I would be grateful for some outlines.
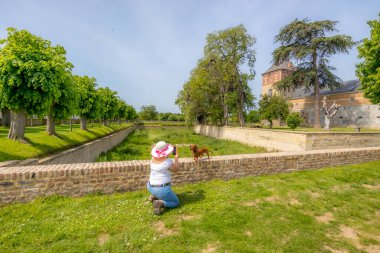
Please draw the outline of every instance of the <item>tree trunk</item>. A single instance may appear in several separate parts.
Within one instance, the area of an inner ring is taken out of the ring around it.
[[[23,140],[24,138],[26,122],[26,115],[25,111],[22,110],[14,113],[12,118],[8,135],[8,138],[14,140]]]
[[[108,126],[108,121],[107,120],[103,120],[103,126]]]
[[[313,53],[313,69],[315,73],[314,87],[315,89],[315,103],[314,107],[315,117],[314,128],[321,128],[320,119],[320,90],[318,74],[317,61],[317,55],[315,50]]]
[[[330,131],[330,124],[331,120],[326,114],[324,120],[325,120],[325,124],[324,129],[328,131]]]
[[[80,118],[80,129],[83,130],[88,130],[87,127],[87,119],[83,118]]]
[[[220,86],[221,99],[221,103],[223,110],[223,115],[222,124],[226,126],[228,125],[228,108],[226,100],[225,84],[222,81],[222,84]]]
[[[122,119],[118,118],[118,124],[121,125],[121,120]]]
[[[269,126],[271,130],[273,126],[273,124],[272,120],[269,120]]]
[[[11,113],[9,109],[5,108],[1,110],[2,116],[2,126],[6,127],[10,127],[11,119]]]
[[[53,116],[54,105],[51,105],[47,116],[47,125],[46,130],[47,134],[51,136],[51,135],[55,135],[55,124]]]
[[[244,127],[245,126],[244,111],[243,112],[244,104],[244,94],[242,90],[241,80],[240,82],[239,80],[239,93],[240,97],[238,103],[238,115],[239,119],[240,127]]]
[[[70,122],[69,120],[70,128],[70,132],[72,132],[72,117],[70,117]]]

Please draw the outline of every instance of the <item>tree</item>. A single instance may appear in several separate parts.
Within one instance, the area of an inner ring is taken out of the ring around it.
[[[157,120],[158,116],[158,113],[155,106],[153,105],[149,105],[147,106],[142,106],[140,111],[139,114],[139,118],[142,120]]]
[[[368,24],[371,28],[371,33],[370,38],[366,38],[358,47],[358,58],[365,60],[359,64],[355,67],[357,68],[356,73],[360,80],[362,89],[365,97],[369,99],[373,104],[380,104],[380,12],[379,14],[379,20],[374,20],[368,21]]]
[[[280,120],[285,120],[289,113],[289,109],[290,105],[286,100],[284,97],[280,96],[277,95],[273,96],[264,95],[260,101],[259,102],[259,110],[258,110],[262,120],[268,120],[270,125],[271,129],[273,125],[273,120],[279,119]]]
[[[286,118],[286,122],[287,126],[293,130],[298,127],[301,123],[302,122],[302,118],[300,114],[297,112],[291,112]]]
[[[77,86],[74,85],[74,80],[71,72],[67,71],[66,73],[62,73],[61,79],[58,83],[59,96],[55,96],[48,110],[46,132],[47,130],[48,135],[55,135],[55,122],[61,120],[70,118],[73,115],[78,103],[78,97]]]
[[[0,41],[0,44],[4,45],[0,50],[0,82],[1,108],[7,108],[14,111],[14,116],[12,120],[8,136],[11,139],[24,139],[25,126],[26,120],[26,114],[31,115],[42,115],[47,113],[48,109],[56,98],[60,96],[59,85],[65,78],[67,72],[71,70],[72,64],[66,61],[64,48],[58,45],[53,47],[50,41],[38,37],[25,30],[18,30],[14,28],[8,28],[8,37]]]
[[[82,76],[75,76],[74,79],[77,87],[78,93],[78,102],[76,112],[80,117],[80,128],[83,130],[87,130],[87,124],[88,120],[94,120],[100,118],[100,100],[96,89],[97,85],[96,80],[97,79],[86,76],[80,77]]]
[[[342,81],[331,72],[336,69],[328,65],[330,56],[339,53],[348,53],[348,50],[355,44],[350,36],[344,35],[336,35],[327,37],[325,33],[338,31],[334,28],[338,22],[328,20],[311,22],[307,19],[299,20],[297,19],[289,24],[281,28],[279,34],[275,36],[275,41],[281,45],[273,53],[273,61],[277,64],[285,60],[294,60],[299,63],[294,73],[277,84],[276,88],[280,90],[292,90],[299,87],[314,88],[314,106],[315,120],[314,127],[320,128],[320,89],[326,87],[332,89],[338,87]]]
[[[213,72],[218,72],[217,76],[222,78],[223,81],[219,82],[222,99],[222,104],[224,116],[224,123],[228,125],[228,104],[230,103],[235,108],[240,125],[241,126],[245,125],[244,115],[245,111],[253,106],[253,100],[254,98],[248,85],[248,81],[253,79],[255,74],[253,67],[256,59],[255,56],[255,52],[252,48],[256,40],[253,36],[249,35],[243,25],[239,25],[228,29],[208,34],[205,49],[205,54],[214,64]],[[244,73],[242,69],[248,68],[248,73]]]
[[[248,85],[248,81],[254,79],[254,72],[253,68],[255,60],[255,52],[252,48],[255,42],[255,38],[249,35],[243,25],[239,25],[228,29],[208,34],[206,39],[207,41],[204,50],[204,55],[197,63],[197,65],[191,72],[189,80],[185,83],[183,89],[179,93],[176,101],[185,117],[187,123],[191,123],[196,120],[199,123],[207,123],[228,125],[231,118],[236,118],[242,127],[245,123],[244,116],[247,110],[253,107],[254,97]],[[248,70],[246,73],[242,70]]]
[[[176,100],[176,103],[180,108],[185,117],[187,123],[192,124],[195,120],[199,123],[204,123],[209,122],[213,124],[222,123],[223,112],[222,101],[223,99],[216,83],[219,79],[216,79],[212,70],[213,66],[212,60],[207,58],[203,58],[198,61],[196,68],[192,70],[189,80],[184,84],[183,89],[179,93]]]
[[[256,123],[260,122],[260,115],[258,111],[256,110],[252,110],[247,114],[246,119],[246,121],[250,123]]]
[[[100,113],[100,117],[103,121],[103,125],[107,126],[108,125],[108,121],[113,119],[116,117],[117,113],[117,107],[118,103],[117,92],[112,90],[107,87],[105,88],[99,88],[98,90],[98,94],[101,105]]]
[[[138,118],[138,115],[134,107],[132,106],[127,104],[127,120],[133,120]]]
[[[121,124],[121,120],[124,119],[126,119],[128,115],[128,113],[127,109],[128,109],[127,105],[125,101],[119,98],[118,101],[117,112],[116,117],[117,115],[118,124]]]

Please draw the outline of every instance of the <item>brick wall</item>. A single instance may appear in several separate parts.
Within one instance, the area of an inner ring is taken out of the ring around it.
[[[0,204],[29,201],[38,197],[59,194],[71,196],[81,196],[86,194],[99,192],[106,193],[112,193],[120,191],[131,191],[145,188],[149,175],[149,161],[125,161],[119,162],[91,163],[48,165],[0,168]],[[217,179],[224,180],[252,175],[259,175],[319,168],[338,165],[360,163],[375,160],[380,160],[380,148],[343,149],[335,150],[288,152],[223,156],[215,156],[197,163],[189,159],[180,159],[181,164],[180,171],[172,177],[174,185]]]

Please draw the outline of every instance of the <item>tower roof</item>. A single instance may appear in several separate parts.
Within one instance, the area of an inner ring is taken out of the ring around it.
[[[293,64],[289,61],[284,61],[282,62],[278,65],[273,64],[270,68],[263,73],[264,74],[274,71],[279,70],[294,70],[294,68]]]

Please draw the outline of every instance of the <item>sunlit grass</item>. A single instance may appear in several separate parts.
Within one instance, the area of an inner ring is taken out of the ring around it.
[[[223,155],[256,153],[266,152],[266,149],[261,147],[253,147],[233,141],[221,140],[200,135],[194,133],[191,129],[183,127],[157,127],[153,128],[148,128],[135,131],[131,134],[120,144],[105,154],[102,154],[96,161],[109,161],[132,160],[146,160],[151,158],[150,154],[151,146],[159,141],[163,140],[174,145],[178,145],[178,150],[180,157],[192,157],[192,153],[190,149],[190,144],[196,144],[200,147],[207,147],[210,151],[211,149],[210,156]]]
[[[46,126],[26,127],[25,136],[28,144],[10,140],[7,138],[8,130],[7,128],[0,128],[0,161],[13,160],[19,160],[46,155],[52,153],[96,139],[115,131],[123,129],[132,125],[133,124],[112,124],[109,126],[100,126],[97,124],[92,127],[92,124],[88,124],[88,131],[81,130],[79,125],[73,125],[73,129],[71,133],[69,125],[60,125],[56,126],[56,136],[50,136],[45,133]]]
[[[379,248],[380,226],[379,212],[380,208],[380,161],[368,163],[316,170],[239,179],[227,181],[216,180],[173,187],[181,202],[178,208],[167,211],[161,216],[154,216],[151,204],[146,201],[149,194],[146,190],[112,195],[95,195],[78,198],[55,196],[39,199],[26,204],[13,204],[0,208],[0,252],[167,252],[232,252],[330,252],[329,248],[338,252],[362,252]],[[350,238],[342,230],[347,230],[354,234],[354,239]]]

